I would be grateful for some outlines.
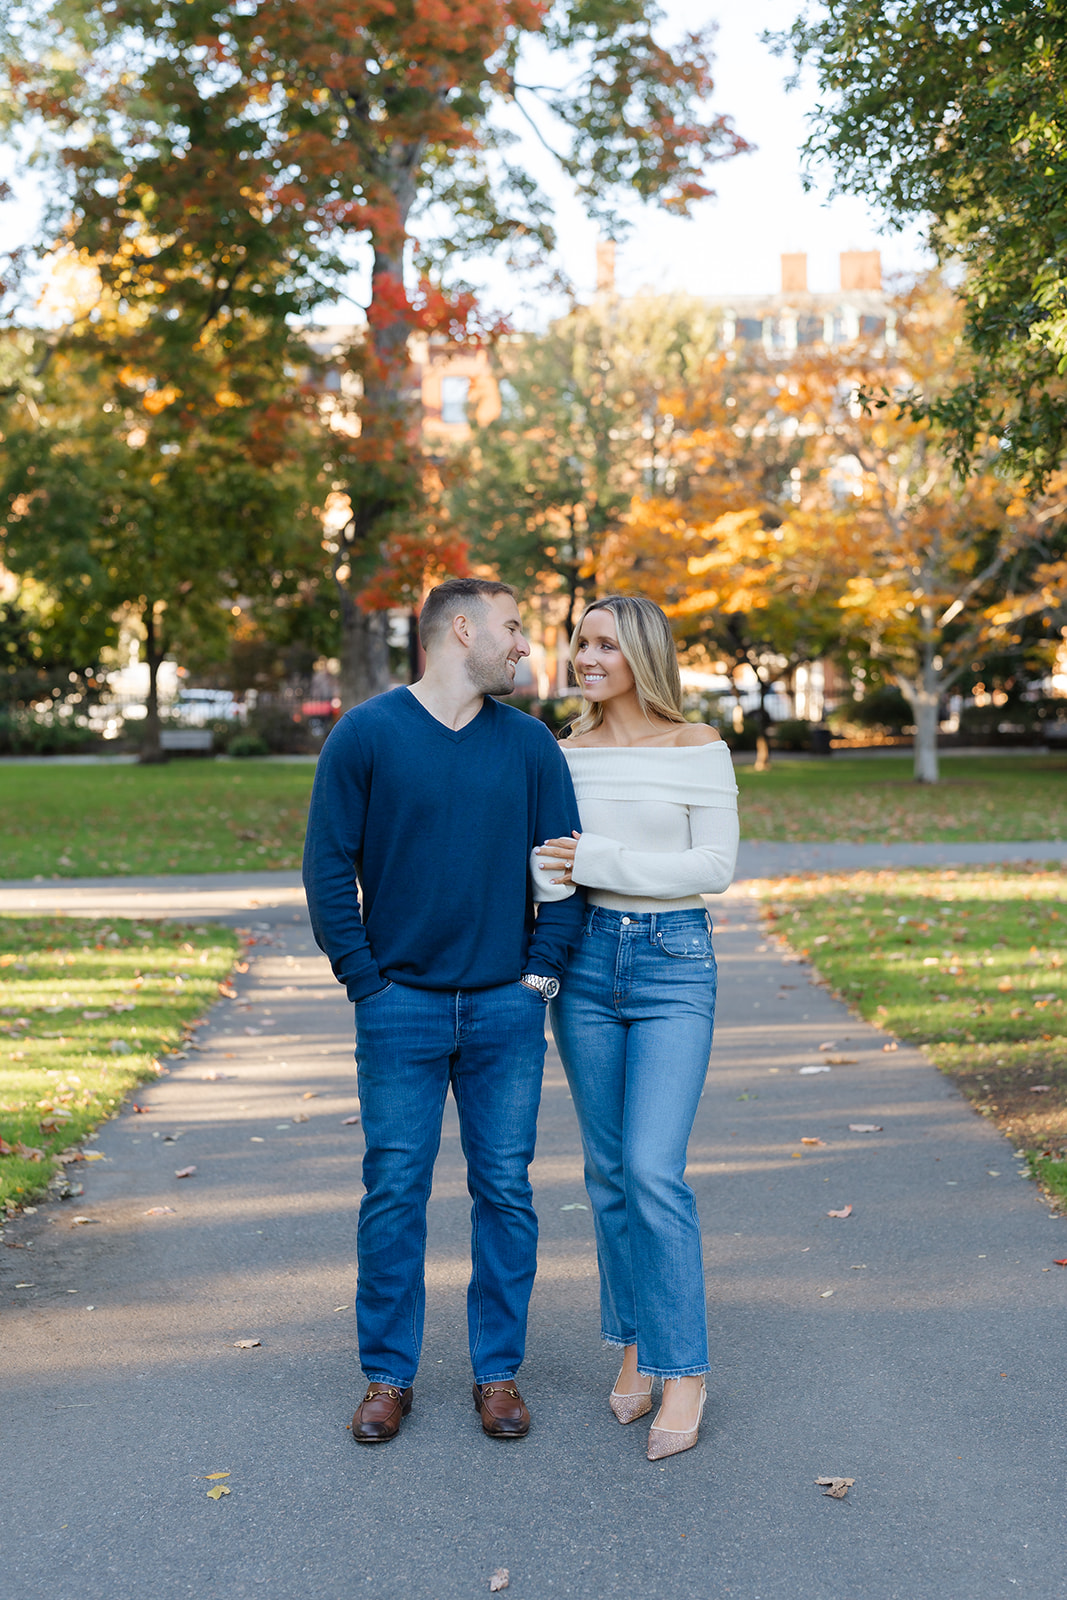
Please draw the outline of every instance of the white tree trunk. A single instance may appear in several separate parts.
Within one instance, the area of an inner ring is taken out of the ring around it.
[[[936,689],[932,694],[924,688],[908,696],[912,704],[916,727],[914,750],[914,778],[918,783],[936,784],[939,780],[938,739],[940,696]]]

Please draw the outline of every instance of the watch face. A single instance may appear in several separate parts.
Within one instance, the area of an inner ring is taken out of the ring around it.
[[[546,1001],[550,1001],[556,997],[560,990],[560,981],[554,978],[550,978],[544,986],[543,992]]]

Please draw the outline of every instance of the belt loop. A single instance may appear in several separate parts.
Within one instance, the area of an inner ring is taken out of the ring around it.
[[[650,945],[655,945],[656,941],[657,921],[657,914],[653,912],[650,916],[649,935],[649,941]]]

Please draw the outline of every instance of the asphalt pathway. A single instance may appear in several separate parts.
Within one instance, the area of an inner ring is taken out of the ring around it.
[[[361,1149],[348,1008],[313,943],[294,882],[260,879],[5,887],[0,904],[215,917],[252,929],[257,941],[236,999],[216,1007],[189,1057],[100,1133],[79,1200],[45,1206],[8,1227],[0,1262],[3,1428],[8,1454],[0,1535],[0,1588],[14,1600],[289,1598],[459,1600],[488,1593],[491,1574],[506,1566],[515,1598],[644,1596],[657,1600],[987,1600],[1067,1597],[1061,1393],[1067,1228],[1049,1216],[1010,1148],[914,1050],[895,1050],[809,981],[806,967],[765,942],[744,884],[716,905],[721,998],[715,1055],[689,1155],[705,1233],[714,1368],[699,1448],[664,1464],[644,1459],[645,1423],[619,1428],[605,1404],[615,1362],[597,1338],[595,1259],[572,1108],[557,1058],[550,1052],[534,1181],[543,1237],[522,1386],[535,1418],[524,1443],[487,1441],[471,1404],[464,1321],[469,1205],[451,1108],[431,1204],[427,1333],[414,1411],[395,1444],[363,1450],[345,1432],[362,1387],[354,1353],[353,1266]],[[846,1500],[824,1498],[817,1476],[854,1477]],[[210,1473],[232,1491],[213,1502]]]

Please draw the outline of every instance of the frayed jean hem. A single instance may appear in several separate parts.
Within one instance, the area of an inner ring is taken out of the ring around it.
[[[636,1344],[636,1337],[627,1340],[602,1332],[601,1337],[602,1341],[607,1347],[619,1350],[624,1350]]]
[[[677,1369],[665,1369],[652,1367],[639,1362],[637,1369],[639,1375],[669,1380],[687,1377],[705,1376],[711,1370],[707,1365]]]

